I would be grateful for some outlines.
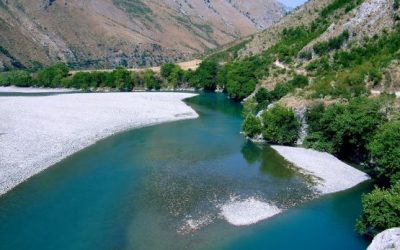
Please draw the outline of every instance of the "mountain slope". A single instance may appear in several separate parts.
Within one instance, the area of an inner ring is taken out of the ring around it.
[[[131,66],[150,66],[173,60],[184,60],[204,51],[230,42],[238,38],[247,36],[271,25],[285,14],[285,7],[274,0],[258,0],[250,2],[242,0],[218,0],[214,1],[202,0],[189,1],[185,0],[165,0],[161,1],[151,0],[146,1],[136,0],[89,0],[85,1],[75,0],[0,0],[0,22],[1,26],[0,35],[0,66],[9,68],[22,65],[31,66],[33,60],[45,64],[61,61],[71,63],[77,67],[108,67],[120,65]]]

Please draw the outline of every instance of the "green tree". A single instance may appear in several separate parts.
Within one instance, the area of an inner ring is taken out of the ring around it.
[[[325,111],[318,111],[314,117],[310,120],[311,124],[309,132],[309,137],[313,137],[312,140],[305,139],[309,142],[315,141],[315,138],[322,138],[318,143],[331,143],[332,148],[332,152],[342,158],[355,161],[360,161],[367,160],[368,156],[367,144],[369,143],[378,127],[386,121],[385,114],[382,112],[379,100],[371,100],[367,98],[355,98],[346,105],[337,104],[329,106]],[[311,143],[307,145],[316,149],[317,147]],[[313,133],[319,133],[318,136]],[[318,121],[318,116],[320,116]]]
[[[258,66],[255,61],[247,60],[242,61],[236,61],[229,64],[225,65],[224,70],[220,73],[218,77],[219,81],[219,85],[225,86],[227,92],[230,97],[237,101],[240,101],[249,96],[255,89],[257,81],[256,70]]]
[[[30,73],[24,70],[14,70],[16,71],[5,72],[0,74],[0,85],[6,86],[13,85],[20,87],[26,87],[33,86],[34,82],[32,78]]]
[[[260,119],[255,116],[251,114],[248,114],[242,126],[242,129],[246,136],[250,137],[251,138],[260,134],[261,134],[262,130],[262,124]]]
[[[45,68],[39,71],[37,77],[37,83],[39,86],[52,87],[56,87],[61,85],[61,79],[68,76],[69,70],[69,68],[64,64],[57,64]]]
[[[265,112],[262,117],[264,126],[263,131],[263,135],[264,139],[272,143],[280,144],[285,145],[293,145],[297,141],[299,136],[300,124],[296,117],[293,110],[279,105],[277,105],[269,110]]]
[[[70,86],[74,88],[81,89],[84,87],[88,87],[91,81],[92,81],[92,77],[91,73],[87,72],[76,72],[78,73],[74,74],[69,84],[70,84]]]
[[[216,89],[217,85],[217,83],[218,63],[214,61],[210,61],[206,60],[201,63],[195,73],[197,75],[197,79],[202,87],[206,90],[214,91]]]
[[[134,87],[132,81],[130,72],[127,69],[123,68],[117,68],[112,72],[114,81],[114,86],[120,90],[121,91],[132,91],[133,87]]]
[[[356,226],[359,233],[368,235],[373,236],[387,229],[400,226],[400,182],[397,182],[392,188],[387,190],[383,189],[377,188],[369,194],[363,195],[362,200],[363,212],[361,216],[358,220]]]
[[[391,177],[400,172],[400,121],[393,121],[387,123],[381,127],[373,138],[368,147],[370,151],[373,160],[377,167],[377,171],[380,176],[390,180]]]
[[[255,96],[257,103],[262,104],[260,103],[266,102],[270,102],[272,98],[272,96],[270,92],[265,88],[260,88],[257,92]]]
[[[154,71],[153,71],[149,69],[144,72],[144,77],[143,75],[144,81],[144,85],[145,85],[147,89],[151,90],[153,89],[157,90],[160,89],[160,82],[156,79]]]
[[[171,63],[167,63],[162,65],[160,71],[161,75],[163,78],[167,79],[169,78],[173,71],[177,66],[176,64]]]
[[[167,78],[169,83],[175,88],[181,86],[184,82],[185,78],[185,74],[181,67],[180,66],[176,66],[172,71],[169,77]]]

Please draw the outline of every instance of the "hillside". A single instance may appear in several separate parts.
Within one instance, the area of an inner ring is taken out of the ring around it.
[[[384,92],[399,93],[400,89],[399,66],[399,50],[397,42],[399,29],[398,25],[400,17],[398,4],[398,0],[354,0],[350,1],[338,0],[328,0],[322,1],[310,0],[303,6],[286,16],[279,22],[239,44],[209,56],[208,60],[216,60],[225,65],[220,73],[225,75],[218,84],[223,86],[233,98],[240,100],[250,95],[255,94],[257,89],[264,87],[270,91],[299,75],[307,78],[310,84],[301,87],[301,91],[293,89],[287,91],[278,99],[291,97],[304,100],[313,99],[317,97],[327,100],[333,100],[364,95],[374,95]]]
[[[283,16],[286,11],[284,6],[274,0],[263,1],[225,0],[212,1],[198,0],[193,1],[181,0],[146,1],[136,0],[91,0],[87,1],[47,0],[0,0],[0,69],[27,67],[60,62],[65,62],[76,68],[86,68],[90,67],[107,68],[120,65],[129,67],[152,66],[171,61],[181,61],[191,58],[195,55],[254,33],[268,27]]]

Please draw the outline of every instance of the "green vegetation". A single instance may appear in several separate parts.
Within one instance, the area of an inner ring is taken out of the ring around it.
[[[308,77],[301,75],[295,75],[293,79],[289,81],[283,83],[277,84],[273,90],[272,91],[268,91],[268,90],[264,88],[260,88],[255,95],[255,99],[258,104],[256,110],[258,111],[267,108],[269,104],[280,99],[297,88],[303,88],[309,84],[309,80]]]
[[[345,42],[349,39],[349,33],[348,31],[344,31],[340,36],[333,38],[332,38],[325,42],[321,42],[316,44],[313,48],[315,53],[321,56],[331,51],[340,49]]]
[[[234,62],[227,65],[218,73],[217,77],[219,85],[225,88],[229,96],[235,100],[239,101],[250,95],[255,89],[257,82],[256,72],[257,64],[249,60],[238,62]]]
[[[384,104],[384,97],[372,99],[362,98],[356,98],[347,104],[335,104],[325,108],[323,104],[314,105],[307,113],[310,134],[306,137],[305,145],[321,151],[331,152],[342,158],[357,162],[364,162],[369,163],[365,167],[372,175],[379,178],[379,184],[386,186],[390,185],[390,180],[394,185],[388,189],[376,187],[372,193],[364,195],[362,199],[363,207],[363,213],[356,225],[357,230],[362,234],[373,236],[389,228],[400,226],[400,137],[400,122],[396,120],[387,122]]]
[[[14,71],[6,72],[0,75],[0,85],[6,86],[13,85],[20,87],[26,87],[30,86],[32,82],[32,78],[28,71],[21,70],[18,70]]]
[[[400,0],[394,0],[393,8],[394,10],[398,10],[400,6]]]
[[[313,40],[321,35],[330,25],[329,21],[332,15],[338,10],[349,11],[361,3],[363,1],[357,0],[345,1],[341,0],[337,0],[323,10],[321,16],[314,21],[309,27],[302,26],[284,29],[281,35],[280,41],[260,55],[252,56],[239,60],[235,60],[238,50],[244,46],[248,42],[244,42],[227,50],[211,55],[207,60],[219,62],[226,59],[230,62],[221,67],[217,75],[217,85],[225,88],[229,96],[238,101],[242,100],[252,93],[255,89],[256,85],[261,79],[269,74],[268,67],[277,59],[285,63],[291,63],[295,57],[303,57],[311,60],[310,52],[300,52],[303,48]],[[328,48],[336,49],[349,37],[349,32],[344,32],[340,37],[328,42]],[[286,85],[282,85],[277,89],[276,98],[280,98],[282,94],[290,92],[293,88],[290,83]]]
[[[321,16],[326,17],[331,14],[340,9],[345,8],[345,12],[348,12],[356,6],[362,3],[364,1],[360,0],[351,1],[347,0],[335,0],[335,1],[324,9],[322,10],[321,15]]]
[[[143,77],[144,79],[144,84],[147,89],[151,90],[153,89],[158,90],[161,88],[160,83],[160,81],[156,78],[155,73],[151,70],[146,70]]]
[[[192,72],[189,76],[187,76],[189,83],[189,85],[195,88],[203,88],[206,90],[210,91],[214,91],[217,87],[217,75],[219,68],[219,64],[214,61],[204,60],[199,66],[196,71]]]
[[[400,121],[393,121],[389,122],[381,127],[371,141],[368,147],[370,151],[373,160],[376,166],[379,177],[382,177],[389,180],[398,173],[400,173]]]
[[[38,72],[37,76],[36,81],[40,86],[49,87],[56,87],[61,86],[61,83],[62,79],[68,76],[69,69],[68,68],[65,64],[57,64],[43,69]]]
[[[124,68],[116,68],[115,70],[108,72],[92,71],[94,72],[78,72],[73,75],[69,75],[69,70],[67,66],[63,64],[57,64],[42,69],[37,72],[32,73],[24,70],[12,71],[0,73],[0,86],[5,86],[14,85],[22,87],[47,87],[54,88],[58,87],[69,88],[73,88],[85,90],[95,90],[99,88],[108,88],[123,91],[131,91],[135,88],[142,89],[155,89],[157,90],[161,88],[161,80],[151,69],[141,73],[131,72]]]
[[[141,0],[113,0],[113,3],[119,8],[126,12],[136,16],[139,16],[144,14],[148,14],[152,12],[150,8],[145,5]]]
[[[179,65],[169,63],[161,66],[161,76],[171,85],[175,88],[182,85],[185,81],[185,73]]]
[[[362,234],[373,236],[387,229],[400,226],[400,182],[396,182],[391,189],[383,189],[377,188],[369,194],[362,196],[363,214],[357,222],[356,227],[358,231]]]
[[[330,106],[325,109],[322,105],[318,105],[307,112],[307,118],[309,125],[309,134],[305,141],[305,146],[320,150],[327,151],[336,155],[343,159],[346,159],[358,162],[367,160],[369,155],[367,148],[368,143],[371,141],[376,131],[386,120],[386,115],[382,112],[379,100],[372,100],[365,98],[355,98],[345,105],[341,104],[335,104]]]
[[[399,58],[400,40],[400,26],[397,26],[394,32],[384,34],[366,40],[362,46],[353,47],[349,50],[338,50],[331,56],[324,56],[308,65],[307,70],[314,75],[315,79],[312,89],[314,93],[312,97],[321,97],[328,96],[349,98],[362,95],[366,93],[366,84],[369,80],[374,86],[382,80],[382,69],[386,68],[392,60]]]
[[[265,140],[272,143],[276,144],[289,145],[294,145],[298,139],[300,127],[300,124],[295,116],[294,111],[291,109],[286,108],[279,105],[277,105],[269,110],[264,112],[262,116],[263,123],[264,125],[262,133]]]
[[[252,138],[256,136],[261,134],[263,129],[262,124],[259,118],[256,117],[252,114],[248,114],[242,126],[242,129],[246,136]]]

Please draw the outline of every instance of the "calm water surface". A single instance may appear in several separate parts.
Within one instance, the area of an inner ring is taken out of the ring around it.
[[[199,119],[169,123],[125,132],[102,141],[70,157],[19,186],[0,198],[0,249],[246,249],[365,249],[367,242],[354,233],[354,222],[360,212],[360,195],[371,187],[366,184],[345,192],[328,196],[302,204],[298,204],[313,194],[304,177],[298,174],[278,155],[267,146],[259,146],[245,141],[239,133],[241,121],[241,107],[219,94],[204,94],[186,101],[201,115]],[[235,227],[227,223],[220,214],[220,207],[234,199],[243,200],[249,198],[272,202],[282,209],[291,208],[276,217],[251,226]],[[190,229],[188,222],[194,223],[198,230]]]

